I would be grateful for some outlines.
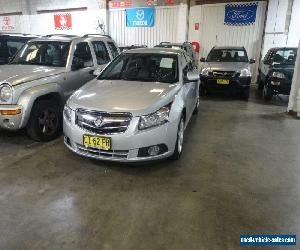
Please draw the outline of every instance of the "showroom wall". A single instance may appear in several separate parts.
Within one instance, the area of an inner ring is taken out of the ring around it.
[[[50,1],[42,0],[0,0],[0,31],[4,31],[28,33],[43,35],[51,33],[62,33],[82,35],[82,34],[91,33],[107,32],[107,26],[106,3],[104,0],[68,0],[62,1],[54,0]],[[59,19],[55,23],[55,16]],[[66,25],[60,25],[61,23]]]
[[[176,42],[183,42],[187,40],[187,21],[188,7],[186,1],[175,1],[171,0],[161,1],[146,1],[137,1],[131,2],[131,5],[127,8],[154,8],[154,23],[153,27],[127,27],[126,22],[126,8],[117,6],[112,3],[118,3],[118,1],[111,2],[109,9],[109,28],[110,34],[119,45],[146,45],[151,47],[163,41]]]
[[[300,0],[270,0],[269,2],[265,32],[264,42],[263,49],[263,55],[265,55],[269,48],[275,47],[290,46],[297,47],[299,42],[300,36],[299,28],[300,20]]]
[[[190,9],[189,22],[189,41],[198,42],[200,45],[200,49],[199,53],[200,57],[206,57],[213,46],[244,46],[248,52],[248,56],[257,60],[258,61],[260,57],[265,19],[265,14],[267,5],[267,1],[257,2],[257,8],[255,22],[249,25],[227,25],[224,23],[225,13],[225,8],[226,4],[230,4],[230,2],[224,3],[197,5],[193,2]],[[258,63],[252,65],[253,82],[255,81],[258,70]],[[243,2],[243,4],[254,3],[252,2]],[[233,4],[239,4],[238,2]]]

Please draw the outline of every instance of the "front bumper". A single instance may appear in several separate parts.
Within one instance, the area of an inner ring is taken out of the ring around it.
[[[239,93],[245,89],[250,87],[251,81],[251,77],[223,77],[203,76],[201,75],[200,80],[201,78],[201,86],[206,90],[216,92],[222,92]],[[229,80],[229,84],[218,84],[216,80],[221,79]]]
[[[0,129],[14,130],[18,130],[20,127],[22,123],[22,119],[23,117],[22,112],[22,107],[19,105],[0,105]],[[11,115],[3,114],[1,113],[6,113],[10,111],[15,111],[17,110],[21,110],[21,112],[19,114],[15,114]]]
[[[268,83],[268,87],[272,90],[273,90],[274,94],[278,94],[289,95],[291,90],[292,80],[286,79],[270,78],[270,79]]]
[[[178,125],[176,121],[167,123],[160,126],[140,131],[137,128],[139,118],[135,117],[131,119],[130,125],[124,133],[112,134],[104,134],[98,135],[88,131],[76,125],[75,124],[73,118],[71,123],[64,118],[64,143],[70,150],[79,155],[95,159],[112,161],[123,162],[138,162],[162,159],[171,156],[174,152],[177,136],[177,131]],[[112,149],[108,151],[85,147],[83,144],[83,135],[93,135],[97,136],[110,137],[112,142]],[[155,156],[139,156],[139,149],[155,145],[162,145],[166,146],[164,151],[160,154]]]

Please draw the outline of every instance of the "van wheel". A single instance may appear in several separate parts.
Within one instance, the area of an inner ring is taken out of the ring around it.
[[[182,152],[183,146],[184,133],[184,129],[185,123],[184,118],[185,117],[181,116],[180,121],[178,127],[177,134],[177,138],[174,152],[172,156],[169,158],[172,160],[178,160],[180,157]]]
[[[58,104],[57,104],[52,101],[45,100],[41,100],[34,103],[29,120],[27,127],[27,133],[30,138],[36,141],[44,141],[42,142],[50,141],[58,137],[62,129],[62,113],[60,109]]]

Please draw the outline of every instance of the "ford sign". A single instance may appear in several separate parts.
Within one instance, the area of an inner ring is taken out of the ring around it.
[[[256,18],[257,4],[255,3],[253,4],[227,4],[225,7],[225,19],[224,21],[225,25],[250,25],[255,23]]]

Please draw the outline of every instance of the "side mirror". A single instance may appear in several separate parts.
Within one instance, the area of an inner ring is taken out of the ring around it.
[[[203,56],[200,60],[200,62],[206,62],[206,60]]]
[[[195,71],[188,71],[185,77],[185,82],[196,82],[200,80],[200,77],[198,71],[194,70]]]
[[[100,66],[96,69],[93,71],[93,75],[97,77],[98,76],[99,76],[105,66],[106,65],[102,65]]]
[[[254,59],[250,59],[249,62],[249,64],[253,64],[257,61]]]

